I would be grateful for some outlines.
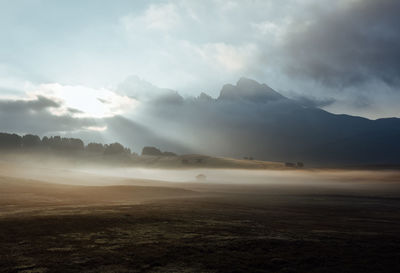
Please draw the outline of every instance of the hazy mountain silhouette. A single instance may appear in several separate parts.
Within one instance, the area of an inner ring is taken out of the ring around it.
[[[26,131],[41,135],[49,135],[52,128],[58,129],[79,128],[87,126],[102,126],[106,128],[107,139],[113,142],[120,142],[139,153],[144,146],[154,146],[161,150],[184,154],[194,153],[215,156],[225,156],[239,158],[246,157],[270,161],[295,162],[305,162],[308,166],[313,165],[394,164],[400,164],[400,118],[390,118],[373,120],[354,116],[332,114],[317,107],[318,103],[311,103],[302,99],[291,99],[280,94],[265,84],[261,84],[251,79],[241,78],[235,85],[229,84],[223,86],[218,97],[214,98],[202,92],[198,97],[184,97],[174,90],[162,89],[152,86],[148,95],[145,91],[150,87],[144,83],[143,89],[127,83],[121,87],[125,94],[137,99],[139,103],[131,116],[117,116],[99,119],[80,119],[67,115],[61,118],[51,114],[46,107],[57,107],[57,104],[43,98],[30,102],[4,102],[3,106],[7,111],[3,113],[12,117],[19,130],[14,129],[11,122],[3,124],[4,131],[17,132]],[[98,131],[83,130],[83,132],[71,133],[63,136],[81,139],[87,143],[92,142],[102,142],[102,132]],[[2,145],[20,145],[18,141],[25,141],[24,147],[36,145],[37,138],[28,137],[23,140],[9,135],[4,137]],[[44,126],[32,125],[29,122],[40,117]],[[39,116],[30,114],[35,109],[39,109]],[[10,110],[10,106],[15,107],[15,111]],[[127,90],[131,86],[136,87],[132,90]]]
[[[377,164],[389,164],[400,163],[400,119],[394,118],[372,120],[354,116],[333,114],[311,105],[307,106],[301,101],[287,98],[265,84],[261,84],[253,80],[242,78],[234,85],[224,85],[218,98],[214,99],[203,93],[198,97],[193,99],[167,100],[162,100],[148,106],[147,114],[158,120],[157,130],[176,132],[176,143],[184,143],[194,151],[206,154],[238,157],[252,156],[258,159],[277,161],[303,161],[309,164],[320,165]]]
[[[260,84],[253,80],[245,78],[240,78],[236,85],[228,84],[224,85],[217,100],[246,100],[254,102],[260,102],[258,103],[288,99],[283,96],[265,84]]]

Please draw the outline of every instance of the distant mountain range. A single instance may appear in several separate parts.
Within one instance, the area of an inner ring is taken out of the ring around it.
[[[120,115],[98,118],[78,118],[69,113],[59,116],[49,110],[60,109],[61,104],[43,96],[33,100],[1,101],[0,113],[2,118],[0,131],[23,134],[32,133],[43,137],[60,134],[68,138],[79,138],[86,142],[118,142],[139,153],[144,146],[155,146],[162,150],[181,154],[200,154],[212,156],[232,157],[238,159],[246,157],[258,160],[286,162],[303,162],[308,166],[334,166],[357,165],[400,164],[400,118],[389,118],[373,120],[354,116],[333,114],[317,107],[318,103],[311,103],[305,99],[294,99],[283,96],[268,86],[246,78],[241,78],[235,85],[229,84],[224,85],[216,99],[202,92],[198,97],[182,97],[177,91],[161,88],[140,82],[136,84],[124,83],[117,91],[136,100],[136,106]],[[91,127],[100,128],[99,130],[84,129]]]
[[[400,118],[389,118],[373,120],[354,116],[333,114],[313,106],[305,106],[302,102],[283,96],[265,84],[261,84],[251,79],[241,78],[236,85],[224,85],[218,98],[214,99],[203,92],[198,98],[185,99],[176,92],[170,91],[148,102],[144,113],[151,132],[157,132],[157,138],[146,130],[146,135],[139,130],[131,130],[129,136],[140,141],[153,140],[157,143],[145,143],[169,150],[175,150],[180,153],[191,152],[239,158],[249,156],[259,159],[273,161],[300,161],[313,165],[396,164],[400,164]]]

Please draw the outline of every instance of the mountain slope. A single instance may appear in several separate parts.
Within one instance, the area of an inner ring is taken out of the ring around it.
[[[261,102],[265,103],[271,101],[284,100],[288,99],[265,84],[260,84],[253,80],[241,77],[237,83],[236,86],[229,84],[224,85],[217,100],[246,100],[254,102]]]
[[[400,163],[400,119],[394,118],[388,119],[370,120],[365,118],[346,115],[336,115],[315,107],[306,107],[303,103],[285,97],[264,84],[260,84],[253,80],[242,78],[234,85],[225,85],[222,89],[218,98],[214,99],[204,94],[196,99],[183,99],[178,102],[166,100],[162,103],[158,102],[147,106],[146,115],[151,117],[158,130],[171,132],[171,138],[198,153],[239,158],[246,156],[251,156],[259,159],[273,161],[302,161],[312,165],[322,165]]]

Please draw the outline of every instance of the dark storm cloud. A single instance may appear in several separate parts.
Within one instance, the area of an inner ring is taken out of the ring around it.
[[[330,105],[336,102],[336,100],[332,98],[323,99],[319,99],[314,97],[303,96],[299,96],[294,98],[298,103],[306,107],[319,108],[325,107]]]
[[[0,112],[5,112],[9,111],[13,112],[20,111],[32,110],[37,111],[42,111],[48,108],[56,108],[61,107],[59,103],[48,98],[42,96],[38,96],[35,100],[0,100]]]
[[[71,109],[68,109],[68,114],[56,115],[48,110],[60,108],[61,104],[48,98],[42,96],[38,96],[34,99],[30,100],[0,100],[0,105],[1,131],[9,132],[42,134],[58,132],[65,132],[83,129],[83,128],[91,126],[98,126],[103,122],[97,119],[83,118],[76,118],[71,115]]]
[[[400,33],[399,29],[400,23],[400,0],[365,0],[344,4],[338,8],[327,11],[313,11],[313,17],[308,24],[296,23],[287,34],[284,48],[284,52],[289,58],[286,68],[290,75],[297,75],[310,77],[328,86],[342,88],[350,86],[358,86],[371,80],[381,81],[391,86],[400,86]]]

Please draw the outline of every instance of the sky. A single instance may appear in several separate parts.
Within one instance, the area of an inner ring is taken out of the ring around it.
[[[373,119],[387,117],[400,117],[400,30],[400,2],[396,0],[344,0],[332,1],[310,0],[263,1],[253,0],[213,0],[127,1],[75,0],[67,1],[45,0],[0,0],[0,101],[3,124],[1,130],[11,130],[23,133],[21,127],[12,127],[17,116],[24,120],[24,113],[32,116],[33,111],[41,118],[28,119],[31,125],[23,128],[40,133],[53,133],[83,131],[100,132],[108,129],[101,120],[118,116],[133,118],[146,100],[165,92],[177,92],[185,97],[195,97],[204,92],[216,98],[224,84],[237,82],[242,76],[266,83],[280,93],[288,97],[312,102],[330,112],[357,115]],[[44,117],[57,123],[52,130],[45,129],[42,121]]]

